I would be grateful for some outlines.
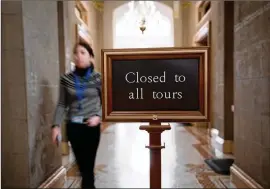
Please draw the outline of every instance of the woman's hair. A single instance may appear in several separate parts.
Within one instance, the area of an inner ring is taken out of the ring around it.
[[[94,53],[92,48],[88,43],[81,41],[77,43],[76,43],[74,47],[74,51],[73,52],[75,53],[78,46],[82,46],[83,47],[87,50],[91,57],[92,56],[94,59]]]
[[[88,43],[81,41],[77,43],[76,43],[74,47],[73,52],[75,55],[77,47],[80,46],[84,47],[88,52],[90,56],[92,56],[94,59],[94,53],[92,48]],[[95,64],[91,63],[91,68],[94,69],[94,65]]]

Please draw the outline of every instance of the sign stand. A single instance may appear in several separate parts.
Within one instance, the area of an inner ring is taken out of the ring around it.
[[[171,130],[170,124],[165,125],[161,125],[161,122],[208,122],[210,113],[209,107],[210,101],[210,86],[209,65],[210,53],[208,45],[203,47],[167,48],[147,48],[143,49],[139,48],[127,49],[102,49],[102,104],[103,116],[102,121],[107,122],[149,122],[149,125],[140,125],[140,130],[148,131],[149,137],[149,143],[147,147],[150,153],[150,171],[149,176],[151,189],[161,189],[162,184],[161,171],[161,149],[165,148],[161,142],[161,134],[166,130]],[[143,70],[137,68],[143,66]],[[130,63],[136,61],[136,64]]]
[[[161,189],[161,149],[165,148],[165,143],[163,147],[161,144],[161,133],[166,130],[170,130],[171,128],[170,124],[165,125],[161,125],[161,121],[151,121],[149,125],[150,126],[140,126],[140,130],[144,130],[148,132],[149,134],[149,146],[144,146],[150,150],[150,188]]]

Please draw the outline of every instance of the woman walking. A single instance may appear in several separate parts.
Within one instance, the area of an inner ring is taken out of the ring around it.
[[[60,126],[66,114],[67,136],[70,142],[82,177],[82,188],[85,189],[95,188],[94,181],[94,168],[97,150],[99,145],[100,137],[100,126],[102,113],[101,100],[101,75],[94,70],[94,56],[93,49],[86,43],[80,42],[74,46],[74,53],[75,71],[61,76],[60,81],[60,91],[58,104],[55,113],[52,129],[52,139],[54,143],[58,143],[58,138],[61,134]]]

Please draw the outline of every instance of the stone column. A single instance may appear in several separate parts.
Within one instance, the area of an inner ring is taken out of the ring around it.
[[[233,17],[233,2],[218,2],[212,1],[211,12],[211,26],[212,30],[211,32],[212,36],[211,43],[211,127],[213,128],[211,133],[212,135],[212,144],[216,149],[225,153],[232,153],[233,149],[232,147],[233,137],[233,115],[231,109],[232,104],[233,106],[233,95],[234,91],[233,84]]]
[[[58,95],[59,73],[58,27],[57,16],[57,1],[4,1],[2,4],[2,63],[2,152],[2,187],[34,188],[38,187],[43,183],[43,187],[47,187],[51,185],[45,181],[54,173],[60,178],[64,178],[65,170],[62,166],[60,148],[55,147],[51,142],[50,127]],[[63,179],[53,182],[51,187],[57,187]],[[54,178],[49,179],[54,180]]]
[[[59,71],[61,75],[66,73],[70,71],[71,69],[72,46],[74,44],[70,44],[74,41],[71,40],[75,38],[72,35],[72,28],[70,28],[70,25],[72,25],[74,30],[75,28],[72,21],[74,14],[74,10],[70,11],[70,2],[57,1],[58,17],[58,26],[59,56]],[[62,131],[62,144],[61,142],[62,155],[68,155],[70,152],[70,148],[68,144],[68,140],[66,134],[66,125],[64,121],[63,122],[61,127]],[[74,4],[72,4],[73,6],[74,8]]]
[[[173,9],[179,10],[175,13],[174,18],[174,46],[177,47],[181,47],[182,45],[182,36],[183,38],[182,29],[182,24],[183,26],[182,21],[183,21],[182,12],[182,7],[184,6],[181,6],[181,2],[179,1],[174,1],[173,4]]]

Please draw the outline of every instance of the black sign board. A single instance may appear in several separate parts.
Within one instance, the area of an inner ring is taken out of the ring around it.
[[[185,49],[181,48],[149,49],[124,49],[102,50],[103,60],[102,68],[103,84],[103,120],[108,121],[148,121],[153,119],[157,119],[163,121],[208,121],[208,83],[209,81],[207,72],[208,68],[208,48],[204,47],[194,48]]]

